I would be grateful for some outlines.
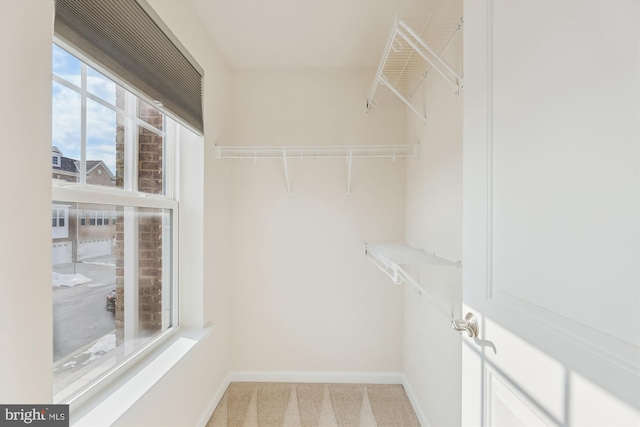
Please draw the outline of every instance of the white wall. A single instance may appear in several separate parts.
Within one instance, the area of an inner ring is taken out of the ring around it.
[[[52,398],[52,327],[51,242],[51,56],[53,1],[0,1],[0,158],[4,160],[0,172],[0,403],[50,402]]]
[[[347,172],[345,159],[289,161],[292,195],[287,197],[283,160],[219,160],[232,163],[232,212],[233,320],[232,371],[291,372],[400,372],[402,368],[402,288],[397,287],[364,256],[363,242],[402,242],[404,230],[404,161],[385,159],[354,159],[351,198],[346,198]],[[221,143],[229,145],[303,145],[398,144],[404,141],[404,108],[394,106],[365,115],[364,104],[373,76],[372,70],[282,70],[233,70],[231,132]]]
[[[410,245],[454,261],[462,260],[462,95],[456,96],[452,87],[433,69],[421,85],[421,97],[414,101],[418,106],[423,100],[426,106],[427,124],[423,124],[413,112],[407,111],[407,141],[419,140],[421,145],[421,158],[409,161],[407,166],[406,221],[406,241]],[[461,337],[451,329],[449,319],[439,312],[432,301],[407,289],[405,295],[404,372],[417,401],[416,409],[434,426],[452,426],[460,424],[461,374]],[[440,306],[461,318],[462,278],[460,269],[441,269],[424,267],[413,271],[421,284]],[[443,54],[443,59],[455,70],[462,72],[462,32],[458,31]],[[453,13],[462,13],[460,6],[451,8]]]

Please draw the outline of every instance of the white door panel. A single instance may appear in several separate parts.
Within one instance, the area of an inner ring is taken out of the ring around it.
[[[473,1],[465,1],[464,221],[464,302],[480,321],[482,338],[495,343],[498,353],[466,343],[463,358],[465,424],[572,425],[590,411],[597,411],[601,420],[637,424],[640,401],[640,272],[639,75],[639,2],[626,1]],[[596,396],[600,391],[612,398],[597,400],[577,396]]]

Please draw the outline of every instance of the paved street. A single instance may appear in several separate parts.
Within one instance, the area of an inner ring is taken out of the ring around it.
[[[115,287],[115,256],[110,256],[96,258],[75,264],[63,264],[54,266],[53,271],[57,273],[68,274],[80,274],[92,280],[86,283],[72,287],[58,286],[53,287],[53,333],[54,343],[53,360],[55,361],[86,346],[107,334],[113,332],[115,328],[114,314],[105,309],[106,297]]]

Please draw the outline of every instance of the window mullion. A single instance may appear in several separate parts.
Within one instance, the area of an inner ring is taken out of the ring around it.
[[[175,199],[177,193],[176,188],[177,176],[176,178],[177,156],[177,128],[176,123],[165,115],[164,118],[164,128],[166,132],[166,135],[163,139],[163,166],[165,178],[164,183],[164,194],[171,199]]]
[[[87,143],[87,66],[83,62],[81,65],[81,89],[80,93],[81,97],[81,132],[80,138],[81,145],[80,150],[81,154],[80,165],[80,177],[79,182],[82,184],[86,184],[86,177]]]
[[[137,171],[138,157],[138,141],[135,121],[136,107],[137,101],[135,95],[125,91],[125,109],[126,113],[125,124],[125,146],[124,177],[125,175],[124,189],[131,191],[138,191]]]
[[[55,74],[52,74],[52,77],[53,81],[62,85],[79,93],[83,90],[79,87],[65,79]]]
[[[139,333],[139,309],[138,264],[138,243],[137,208],[133,207],[123,207],[124,213],[123,217],[124,223],[124,300],[124,347],[125,357],[135,350],[138,344],[137,340]]]
[[[176,209],[178,205],[177,201],[168,198],[164,196],[142,196],[139,194],[128,194],[124,191],[116,192],[102,191],[92,188],[88,188],[74,184],[62,186],[52,186],[52,190],[53,200],[62,200],[79,203],[108,204],[155,208],[163,208]]]

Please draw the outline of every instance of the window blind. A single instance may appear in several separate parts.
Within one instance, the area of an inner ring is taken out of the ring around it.
[[[144,0],[104,0],[98,1],[76,0],[55,0],[55,34],[62,40],[80,50],[91,59],[154,101],[162,110],[200,134],[204,133],[202,106],[202,90],[203,72],[201,68]]]

